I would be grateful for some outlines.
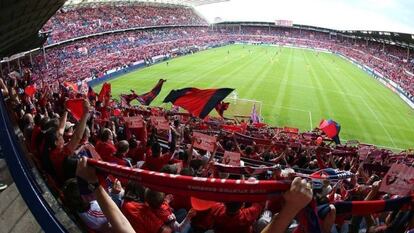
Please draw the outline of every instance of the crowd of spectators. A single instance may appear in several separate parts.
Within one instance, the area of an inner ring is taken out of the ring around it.
[[[413,227],[413,211],[397,208],[383,212],[377,208],[368,214],[362,214],[349,208],[336,217],[336,207],[345,201],[364,201],[393,199],[397,197],[378,191],[384,172],[383,168],[396,162],[412,164],[414,156],[413,151],[397,153],[364,145],[336,145],[319,130],[301,133],[291,128],[276,128],[246,120],[236,121],[217,118],[204,120],[164,109],[141,106],[136,108],[122,108],[110,99],[110,92],[99,96],[91,92],[79,92],[62,86],[57,88],[49,83],[38,86],[37,93],[29,94],[25,89],[33,83],[32,74],[28,68],[21,73],[16,72],[0,80],[0,85],[8,107],[10,116],[18,123],[26,140],[25,144],[30,152],[29,157],[39,168],[49,185],[68,208],[71,214],[85,229],[100,232],[204,232],[213,230],[217,232],[284,232],[288,229],[297,232],[311,232],[309,227],[316,224],[319,232],[405,232]],[[116,175],[104,174],[99,180],[92,168],[88,166],[85,157],[91,157],[121,166],[140,168],[153,171],[190,176],[253,180],[277,180],[291,182],[291,187],[280,199],[254,203],[232,202],[212,203],[203,209],[188,196],[164,193],[145,187],[131,180],[117,179]],[[240,167],[270,168],[264,173],[251,174],[221,171],[225,162],[220,156],[225,151],[241,153]],[[217,138],[215,150],[211,153],[194,147],[193,131],[213,135]],[[309,181],[296,177],[300,174],[311,174],[325,169],[337,172],[348,172],[349,176],[334,180],[325,179]],[[68,113],[66,101],[83,98],[79,107],[83,113],[76,118],[74,113]],[[153,115],[164,117],[170,124],[169,130],[158,130],[149,118]],[[143,127],[131,128],[123,117],[140,115],[143,119]],[[302,217],[310,213],[303,209],[311,208],[317,215],[312,224]],[[94,148],[95,156],[90,148]]]
[[[209,45],[220,43],[220,38],[209,34],[206,28],[190,27],[184,28],[177,28],[153,30],[128,32],[129,33],[113,34],[91,38],[71,43],[62,47],[56,47],[48,50],[45,57],[41,54],[35,57],[35,66],[33,70],[36,73],[42,74],[46,81],[56,80],[61,81],[74,81],[81,80],[92,77],[101,77],[107,71],[115,68],[128,66],[135,62],[143,60],[150,61],[152,57],[160,55],[171,55],[175,49],[190,47],[203,47]],[[46,62],[44,61],[46,56]]]
[[[138,3],[134,3],[118,5],[113,5],[109,3],[103,3],[105,4],[74,6],[61,9],[46,23],[42,30],[49,33],[48,44],[51,44],[73,38],[101,32],[147,26],[182,25],[207,25],[207,22],[195,12],[193,8],[175,5],[165,5],[159,4],[153,5]]]
[[[208,46],[231,43],[235,41],[269,43],[285,45],[305,46],[315,48],[319,48],[342,54],[357,61],[361,64],[366,65],[398,84],[406,93],[409,99],[414,99],[414,62],[414,55],[407,56],[407,51],[399,47],[381,44],[376,42],[348,39],[319,32],[295,29],[259,27],[244,27],[240,30],[235,30],[230,28],[213,31],[206,27],[175,27],[177,28],[157,29],[109,34],[76,41],[60,46],[48,49],[46,53],[46,58],[41,54],[35,57],[32,71],[47,80],[60,80],[75,81],[90,78],[102,77],[107,71],[118,68],[127,67],[133,63],[141,60],[150,61],[152,57],[160,55],[170,56],[174,50],[181,48],[192,47],[202,48]]]

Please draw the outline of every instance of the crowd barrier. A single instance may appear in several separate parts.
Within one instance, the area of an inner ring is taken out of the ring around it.
[[[143,61],[141,61],[136,64],[134,64],[125,68],[121,68],[111,72],[109,72],[105,75],[99,78],[92,79],[90,80],[86,80],[89,86],[93,87],[102,83],[107,82],[111,80],[121,76],[125,74],[142,68],[146,66],[145,62]]]

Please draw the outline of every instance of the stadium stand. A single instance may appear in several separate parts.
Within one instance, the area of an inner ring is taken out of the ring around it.
[[[82,5],[81,7],[75,6],[71,8],[66,8],[59,11],[43,26],[43,31],[51,31],[48,42],[50,44],[69,39],[101,32],[147,26],[155,26],[180,25],[195,26],[199,25],[208,26],[207,22],[195,13],[192,8],[188,7],[173,5],[154,5],[138,3],[133,4],[129,4],[123,5],[111,5],[107,4],[97,5]]]
[[[260,27],[256,26],[232,28],[218,26],[212,30],[190,8],[149,5],[103,5],[71,8],[62,10],[43,27],[45,31],[52,30],[49,48],[33,57],[21,58],[18,63],[8,65],[6,74],[1,74],[0,85],[5,102],[1,102],[2,124],[7,125],[3,114],[7,113],[22,133],[27,157],[36,167],[54,194],[62,203],[68,215],[86,232],[207,232],[284,232],[288,229],[295,232],[404,232],[413,229],[412,195],[380,190],[381,182],[393,183],[387,173],[396,163],[408,170],[414,161],[414,151],[409,150],[397,152],[359,143],[337,144],[324,132],[317,128],[308,132],[301,132],[297,129],[273,127],[252,119],[239,121],[216,118],[201,119],[172,110],[146,106],[126,107],[113,102],[108,84],[98,93],[73,83],[83,80],[100,79],[110,70],[122,69],[142,60],[149,64],[159,55],[174,56],[186,52],[234,42],[267,43],[323,49],[338,53],[371,67],[400,85],[411,99],[414,93],[412,55],[408,58],[402,49],[396,46],[343,38],[327,33],[304,29]],[[229,166],[226,156],[230,152],[240,154],[241,160]],[[109,31],[164,24],[165,28],[147,28],[115,33]],[[200,140],[213,140],[212,146],[197,146]],[[85,38],[75,38],[104,31],[108,33]],[[159,119],[167,123],[167,128],[158,128]],[[155,87],[148,96],[156,98]],[[55,46],[52,43],[75,39]]]
[[[150,30],[107,35],[73,42],[63,47],[56,47],[48,51],[46,56],[48,67],[44,61],[44,56],[40,55],[35,58],[36,63],[41,65],[34,69],[35,73],[41,73],[43,77],[51,77],[44,81],[59,80],[64,80],[73,81],[82,80],[93,76],[100,77],[107,71],[119,67],[128,66],[134,62],[142,60],[147,60],[158,55],[162,55],[173,54],[173,49],[191,47],[197,46],[202,47],[211,44],[219,44],[221,40],[213,35],[209,35],[205,28],[199,28],[188,27],[184,28],[178,28]]]

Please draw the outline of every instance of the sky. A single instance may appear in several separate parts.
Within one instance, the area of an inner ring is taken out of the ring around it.
[[[210,22],[214,22],[215,18],[218,17],[225,21],[262,21],[273,22],[276,20],[292,20],[294,24],[301,24],[341,30],[369,30],[399,32],[414,34],[414,0],[286,0],[282,1],[278,0],[231,0],[228,2],[224,2],[201,6],[195,8]]]

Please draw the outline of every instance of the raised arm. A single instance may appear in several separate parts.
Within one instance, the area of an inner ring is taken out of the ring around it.
[[[3,80],[3,79],[0,78],[0,86],[2,93],[3,97],[7,97],[9,94],[8,89]]]
[[[242,151],[238,142],[236,138],[234,133],[232,134],[233,140],[238,151],[241,155],[242,156],[244,157],[245,155],[243,151]]]
[[[94,193],[96,197],[98,203],[101,209],[105,216],[108,220],[112,227],[111,230],[118,233],[133,233],[135,232],[133,228],[127,219],[122,213],[118,207],[113,201],[100,184],[95,190]],[[87,165],[87,159],[83,157],[78,162],[77,166],[76,175],[91,184],[98,183],[98,179],[96,175],[95,169]]]
[[[63,135],[64,133],[65,126],[67,119],[68,112],[65,110],[61,117],[60,116],[59,122],[59,126],[58,130],[59,134]],[[47,110],[46,111],[47,113]]]
[[[279,213],[274,215],[270,224],[263,229],[261,233],[284,233],[289,225],[293,219],[299,212],[303,208],[312,200],[312,196],[313,194],[311,186],[306,180],[296,177],[293,181],[291,185],[290,190],[284,194],[285,204],[282,209]]]
[[[76,128],[69,142],[68,143],[67,147],[71,154],[76,149],[80,142],[83,136],[86,126],[86,124],[90,114],[89,111],[90,105],[88,101],[86,100],[84,100],[83,105],[83,115],[79,122],[78,126]]]
[[[189,148],[188,149],[188,158],[187,162],[189,168],[190,167],[190,163],[192,159],[193,155],[194,137],[193,139],[192,137],[192,142]]]
[[[215,145],[214,149],[208,161],[209,164],[211,161],[213,161],[214,158],[216,154],[218,147],[220,143],[217,141]]]

